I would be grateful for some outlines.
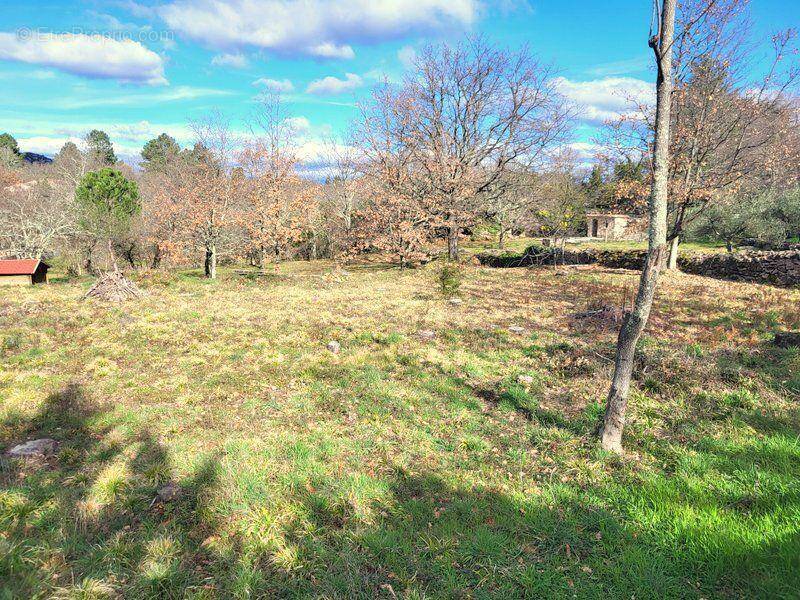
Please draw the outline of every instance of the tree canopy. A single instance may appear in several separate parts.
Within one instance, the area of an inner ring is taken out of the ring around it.
[[[88,151],[92,158],[102,165],[113,165],[118,161],[114,151],[113,146],[107,133],[100,130],[91,130],[86,137],[86,142]]]
[[[128,179],[120,172],[110,168],[105,168],[85,174],[76,190],[76,200],[84,212],[84,223],[98,235],[112,236],[118,233],[128,225],[131,218],[139,213],[141,209],[139,191],[136,183]]]
[[[2,133],[0,136],[0,148],[5,148],[11,150],[14,154],[19,155],[20,152],[17,140],[10,134],[6,133]]]
[[[177,156],[180,152],[180,147],[174,138],[163,132],[162,134],[146,143],[141,151],[141,155],[144,161],[142,166],[146,170],[156,170],[163,169],[171,158]]]

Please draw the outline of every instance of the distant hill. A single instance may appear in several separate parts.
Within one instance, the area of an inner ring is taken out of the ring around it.
[[[53,159],[43,155],[35,153],[29,152],[25,152],[21,154],[24,161],[28,163],[35,164],[49,164],[53,162]]]

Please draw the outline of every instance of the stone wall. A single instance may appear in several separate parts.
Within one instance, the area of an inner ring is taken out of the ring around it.
[[[520,254],[479,255],[478,260],[484,265],[498,268],[560,264],[571,265],[596,264],[614,268],[641,269],[646,255],[645,251],[624,251],[589,249],[575,250],[565,250],[563,253],[558,249],[533,245],[526,249],[524,253]]]
[[[729,280],[771,284],[785,287],[800,286],[800,250],[786,250],[788,251],[763,252],[715,253],[683,256],[679,261],[679,267],[683,272]]]
[[[800,250],[774,252],[702,253],[682,253],[677,264],[682,271],[693,274],[728,280],[771,284],[785,287],[800,286]],[[557,249],[531,246],[522,254],[482,255],[478,257],[481,264],[494,267],[512,267],[563,264],[569,265],[582,264],[598,264],[606,267],[641,270],[647,253],[643,250],[626,251],[593,249],[575,250],[567,250],[563,254]]]

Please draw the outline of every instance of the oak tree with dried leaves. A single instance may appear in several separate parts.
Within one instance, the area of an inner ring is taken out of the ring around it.
[[[362,113],[360,127],[362,144],[368,161],[382,163],[389,154],[404,172],[401,194],[407,199],[414,198],[423,208],[428,225],[446,233],[450,259],[458,259],[461,231],[486,212],[486,207],[496,195],[504,193],[507,173],[514,168],[535,165],[549,149],[563,141],[571,126],[571,109],[555,88],[552,67],[540,62],[525,49],[514,52],[495,47],[479,38],[471,38],[455,46],[433,44],[423,49],[400,86],[384,85]]]
[[[240,220],[240,208],[239,197],[243,183],[243,177],[237,176],[233,168],[237,142],[232,132],[229,121],[217,112],[192,123],[196,144],[190,159],[177,165],[175,196],[178,201],[167,207],[177,209],[180,223],[179,232],[182,237],[183,246],[198,248],[205,253],[204,273],[207,278],[215,279],[219,254],[223,247],[229,247],[235,224]]]
[[[250,120],[250,135],[238,156],[238,161],[244,172],[245,177],[241,184],[243,199],[241,218],[246,231],[249,249],[257,253],[261,268],[266,269],[269,256],[279,261],[289,246],[302,238],[310,216],[310,187],[303,182],[297,173],[296,130],[278,95],[262,96]]]

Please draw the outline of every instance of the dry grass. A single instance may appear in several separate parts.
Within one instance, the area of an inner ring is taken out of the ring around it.
[[[573,315],[596,303],[618,306],[635,285],[636,274],[592,269],[467,269],[456,306],[438,294],[435,267],[406,271],[368,263],[341,270],[320,262],[286,264],[267,279],[225,270],[219,282],[206,282],[195,272],[141,276],[137,282],[147,296],[114,307],[81,298],[88,283],[56,283],[46,287],[0,289],[0,325],[3,360],[0,376],[0,435],[5,445],[41,434],[63,441],[57,460],[42,471],[4,462],[0,495],[0,577],[8,595],[99,597],[116,592],[129,597],[573,597],[792,595],[797,586],[800,449],[797,442],[800,359],[796,351],[775,349],[768,343],[774,329],[800,327],[800,292],[679,275],[667,276],[640,354],[624,461],[599,453],[591,437],[604,401],[615,337],[613,328],[575,322]],[[189,492],[175,504],[151,505],[158,484],[177,479]],[[325,350],[331,339],[342,343],[339,355]],[[534,377],[530,386],[516,383],[522,373]],[[425,328],[437,333],[432,340],[416,335]]]

